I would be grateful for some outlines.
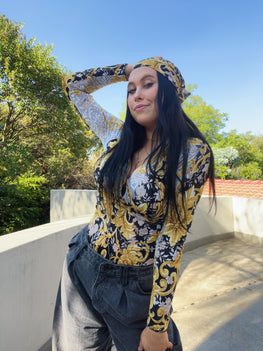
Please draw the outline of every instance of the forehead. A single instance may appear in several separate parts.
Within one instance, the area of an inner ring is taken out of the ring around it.
[[[129,78],[129,83],[130,83],[142,80],[144,77],[151,76],[156,79],[157,79],[157,72],[153,69],[149,67],[141,66],[143,67],[139,67],[131,71]]]

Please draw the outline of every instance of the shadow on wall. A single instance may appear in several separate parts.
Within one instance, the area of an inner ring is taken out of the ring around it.
[[[209,242],[212,242],[225,237],[233,235],[234,231],[234,225],[232,203],[232,198],[228,197],[221,198],[217,199],[217,210],[215,214],[214,206],[209,213],[210,205],[210,201],[209,197],[202,197],[197,207],[193,220],[192,226],[187,236],[185,249],[190,250],[198,246],[203,245]],[[195,241],[198,245],[193,245]]]
[[[263,214],[263,199],[255,199],[237,198],[233,198],[233,205],[234,219],[235,231],[239,237],[242,237],[242,234],[248,234],[250,237],[250,242],[256,244],[262,243],[263,237],[263,226],[262,222]]]
[[[90,215],[94,213],[96,202],[96,190],[51,190],[50,205],[50,222],[53,222],[68,219]]]

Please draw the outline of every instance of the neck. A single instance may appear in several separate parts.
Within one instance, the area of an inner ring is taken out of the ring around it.
[[[150,145],[154,147],[156,147],[158,145],[159,139],[155,138],[157,137],[153,138],[153,131],[146,130],[146,143],[144,144],[149,145]]]
[[[152,141],[153,131],[151,130],[146,129],[146,136],[147,142],[148,140]]]

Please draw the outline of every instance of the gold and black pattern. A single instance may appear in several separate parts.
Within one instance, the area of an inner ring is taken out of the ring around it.
[[[123,197],[113,204],[106,194],[98,194],[96,209],[93,219],[87,228],[87,234],[91,245],[95,251],[114,263],[137,266],[154,265],[153,285],[147,325],[152,329],[158,331],[165,331],[168,326],[171,312],[172,300],[178,277],[183,247],[188,230],[182,228],[170,209],[166,217],[166,203],[164,199],[165,184],[162,180],[166,165],[165,159],[161,159],[157,166],[159,176],[156,180],[145,164],[135,170],[124,185],[122,191]],[[112,148],[118,141],[122,122],[116,119],[116,124],[113,129],[109,128],[109,121],[114,117],[104,111],[95,101],[90,99],[89,92],[101,86],[125,79],[123,65],[113,67],[86,71],[77,74],[66,80],[66,89],[68,95],[87,122],[102,140],[106,150]],[[200,139],[190,139],[188,145],[189,153],[185,188],[186,220],[187,229],[191,226],[195,208],[200,198],[205,181],[210,160],[209,148]],[[97,183],[101,168],[109,155],[105,152],[97,166],[94,175]],[[179,180],[176,185],[177,204],[181,203],[182,194]],[[179,167],[178,176],[180,180],[182,171]],[[85,112],[89,105],[92,111]],[[179,212],[184,211],[179,207]]]
[[[105,110],[98,104],[96,102],[90,94],[102,87],[111,84],[122,81],[126,81],[125,69],[126,65],[124,64],[94,69],[90,69],[70,75],[65,76],[63,79],[63,88],[68,98],[75,109],[84,122],[95,134],[99,136],[105,150],[109,141],[119,136],[120,129],[122,125],[122,121]]]
[[[177,67],[171,62],[162,58],[158,57],[153,57],[151,58],[145,59],[135,64],[134,69],[143,66],[152,68],[156,71],[160,73],[168,79],[175,87],[178,95],[181,100],[184,101],[191,93],[185,89],[185,82],[181,73]]]

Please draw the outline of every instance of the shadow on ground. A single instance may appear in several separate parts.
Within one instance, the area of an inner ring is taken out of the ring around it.
[[[262,247],[254,246],[234,238],[206,245],[189,252],[185,252],[183,256],[181,275],[173,303],[174,312],[172,316],[179,328],[185,351],[263,351],[263,252]]]

